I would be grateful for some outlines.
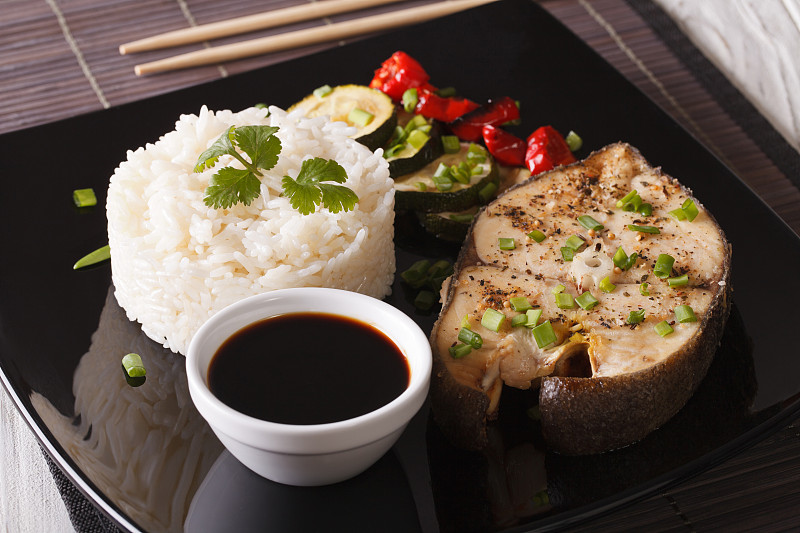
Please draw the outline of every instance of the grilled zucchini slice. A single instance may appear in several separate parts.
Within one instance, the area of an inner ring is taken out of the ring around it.
[[[471,143],[460,143],[460,149],[458,153],[442,155],[416,172],[412,172],[395,179],[395,205],[397,209],[429,213],[448,212],[458,212],[487,202],[495,196],[498,185],[498,171],[497,164],[484,148]],[[442,178],[443,170],[454,168],[470,167],[471,171],[468,177],[462,173],[447,183],[448,178]]]
[[[343,121],[358,129],[353,138],[373,151],[385,144],[394,132],[397,121],[396,108],[390,97],[380,91],[361,85],[350,84],[333,87],[329,90],[321,88],[290,107],[289,112],[300,108],[307,117],[326,115],[335,121]]]
[[[416,213],[418,220],[425,230],[440,239],[450,242],[463,242],[465,237],[474,217],[479,210],[479,206],[475,205],[465,210],[458,212]]]

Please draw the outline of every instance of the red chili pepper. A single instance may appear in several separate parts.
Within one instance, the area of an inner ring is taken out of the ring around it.
[[[467,141],[476,141],[480,139],[482,134],[482,130],[485,125],[498,126],[502,124],[519,118],[519,109],[513,99],[509,97],[502,97],[502,98],[492,101],[454,120],[450,125],[451,131],[462,140]]]
[[[482,134],[485,145],[492,156],[501,164],[512,166],[523,166],[525,161],[525,156],[527,144],[524,140],[500,128],[490,125],[485,125],[482,130]]]
[[[461,97],[441,97],[428,90],[422,89],[418,89],[418,101],[415,111],[420,114],[426,117],[436,119],[445,122],[450,122],[463,115],[479,107],[477,103]]]
[[[383,62],[381,67],[375,71],[375,75],[369,86],[383,92],[396,101],[400,100],[407,89],[416,87],[434,91],[434,87],[428,84],[429,76],[419,63],[405,52],[397,51],[390,58]]]
[[[527,150],[525,156],[525,164],[533,175],[549,170],[557,166],[575,162],[576,160],[561,134],[551,126],[543,126],[534,131],[527,139]]]

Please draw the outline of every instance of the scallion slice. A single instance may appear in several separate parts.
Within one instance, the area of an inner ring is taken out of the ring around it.
[[[671,287],[677,287],[684,286],[688,284],[688,274],[683,274],[682,276],[672,277],[667,279],[668,285]]]
[[[506,238],[500,237],[502,238],[498,238],[498,247],[502,250],[515,250],[516,246],[514,238]]]
[[[568,293],[563,292],[555,294],[555,301],[557,306],[561,309],[570,309],[575,307],[575,301],[573,297]]]
[[[460,142],[457,136],[453,135],[442,135],[441,139],[443,147],[445,153],[450,154],[454,154],[460,152]]]
[[[619,247],[612,258],[614,265],[624,270],[626,269],[628,261],[628,256],[622,247]]]
[[[565,242],[565,246],[572,249],[573,251],[577,251],[586,244],[585,243],[584,239],[577,235],[570,235]]]
[[[524,312],[532,308],[530,301],[525,297],[512,297],[508,300],[512,308],[512,309],[518,312]]]
[[[351,123],[363,127],[369,124],[375,116],[373,114],[361,109],[357,108],[353,108],[348,114],[347,120]]]
[[[459,344],[450,347],[448,351],[453,358],[458,359],[462,358],[469,354],[472,350],[472,346],[465,344]]]
[[[418,102],[418,92],[416,88],[409,88],[403,93],[401,102],[405,111],[409,113],[413,113]]]
[[[537,344],[540,349],[556,342],[558,339],[549,320],[539,325],[532,328],[532,333]]]
[[[449,191],[453,186],[453,180],[446,174],[439,176],[434,175],[431,179],[438,190],[443,191]]]
[[[670,276],[675,259],[668,254],[659,254],[656,262],[654,268],[654,274],[658,277],[662,279],[668,278]]]
[[[427,277],[427,272],[431,265],[430,260],[422,259],[411,265],[407,270],[403,271],[400,275],[403,280],[411,286],[416,288],[422,285],[425,281]]]
[[[560,249],[562,257],[562,258],[565,262],[569,262],[573,261],[574,257],[575,250],[571,248],[567,247],[561,247]]]
[[[626,320],[626,324],[636,324],[641,323],[644,319],[645,311],[643,308],[638,310],[630,312]]]
[[[580,215],[577,220],[585,229],[592,230],[599,231],[605,228],[604,226],[592,217],[588,215]]]
[[[688,305],[684,305],[675,306],[674,313],[677,321],[680,323],[696,322],[697,320],[696,316],[692,308]]]
[[[617,201],[616,206],[618,208],[622,208],[631,201],[633,200],[633,198],[638,196],[638,191],[634,189],[627,194],[622,198]]]
[[[109,245],[106,245],[88,254],[81,258],[73,265],[73,269],[78,269],[96,264],[106,260],[110,259],[110,249]]]
[[[318,98],[320,99],[326,96],[332,92],[332,88],[331,86],[326,84],[317,88],[313,91],[313,95]]]
[[[559,284],[553,288],[551,292],[554,294],[557,294],[563,292],[566,288],[566,286],[562,284]]]
[[[469,345],[475,349],[480,349],[482,346],[482,338],[479,333],[474,332],[468,328],[461,328],[458,335],[458,340],[465,344]]]
[[[538,308],[536,309],[530,309],[526,311],[527,320],[526,327],[532,328],[536,326],[542,314],[542,309]]]
[[[127,353],[122,359],[122,365],[129,377],[144,377],[146,374],[146,370],[139,354],[133,353]]]
[[[637,212],[640,214],[648,217],[652,215],[652,211],[653,209],[652,204],[648,203],[643,203],[638,207]]]
[[[654,325],[654,329],[660,336],[664,337],[674,332],[674,330],[666,320],[658,323]]]
[[[668,212],[668,214],[675,218],[676,220],[681,221],[686,220],[687,218],[686,214],[683,209],[679,208]]]
[[[581,137],[572,130],[568,132],[565,138],[567,145],[572,152],[579,150],[582,146],[583,142]]]
[[[77,207],[91,207],[97,205],[97,199],[94,190],[91,188],[86,188],[82,189],[77,189],[73,191],[73,201]]]
[[[474,218],[474,214],[470,213],[463,213],[465,214],[457,213],[449,213],[449,219],[457,222],[466,223],[470,223]]]
[[[589,291],[585,291],[580,295],[575,298],[575,302],[584,310],[589,310],[596,306],[599,302]]]
[[[421,290],[416,296],[414,300],[414,304],[415,308],[422,311],[426,311],[431,309],[436,300],[436,296],[435,293],[429,290]]]
[[[642,282],[639,286],[639,290],[640,294],[644,296],[648,296],[650,295],[649,290],[649,283],[645,282]]]
[[[416,129],[409,134],[407,141],[407,143],[411,146],[416,150],[419,150],[430,138],[428,134],[424,132],[420,129]]]
[[[542,232],[538,230],[534,229],[526,235],[535,241],[535,242],[540,243],[546,238],[546,235]]]
[[[485,203],[489,201],[495,194],[497,190],[497,186],[494,182],[490,182],[484,186],[478,193],[480,200]]]
[[[641,233],[654,234],[660,234],[660,229],[654,226],[644,225],[638,225],[630,224],[627,226],[629,230],[636,231]]]
[[[599,287],[602,291],[606,293],[610,293],[614,291],[616,287],[610,280],[608,276],[600,280]]]
[[[424,192],[427,191],[428,188],[425,182],[423,182],[419,181],[421,182],[415,182],[415,186],[420,192]]]
[[[699,211],[693,200],[691,198],[687,198],[683,203],[681,208],[685,214],[689,222],[693,221],[699,213]]]
[[[501,326],[505,319],[505,315],[503,313],[496,310],[492,308],[488,308],[484,313],[481,320],[481,325],[486,328],[492,331],[498,332]]]
[[[520,314],[513,317],[512,316],[511,324],[512,328],[514,327],[518,327],[525,326],[527,323],[527,315],[525,314]]]

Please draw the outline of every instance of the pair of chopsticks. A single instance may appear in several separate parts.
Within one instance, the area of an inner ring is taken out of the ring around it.
[[[491,0],[450,0],[444,2],[345,21],[216,47],[212,47],[134,66],[136,75],[143,75],[228,61],[261,54],[338,40],[422,22],[495,1]],[[255,15],[174,31],[121,45],[119,49],[121,54],[138,52],[203,41],[327,16],[395,2],[400,0],[326,0],[272,11]]]

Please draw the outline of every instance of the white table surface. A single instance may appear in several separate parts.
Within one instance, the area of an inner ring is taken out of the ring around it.
[[[694,43],[751,101],[793,147],[800,149],[800,28],[800,0],[655,0],[678,24]],[[53,481],[36,440],[7,395],[0,386],[0,532],[59,532],[73,530],[63,503]]]

